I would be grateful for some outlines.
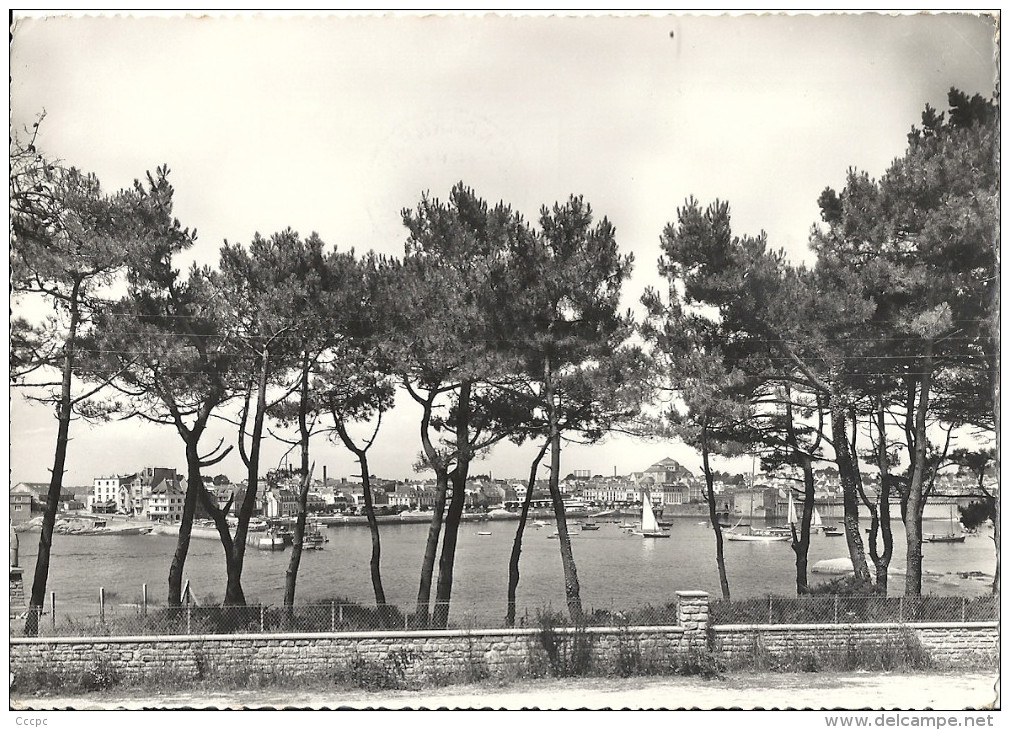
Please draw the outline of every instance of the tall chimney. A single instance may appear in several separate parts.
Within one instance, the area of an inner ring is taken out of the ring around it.
[[[327,482],[327,469],[326,465],[323,465],[322,471],[323,481],[324,488]]]

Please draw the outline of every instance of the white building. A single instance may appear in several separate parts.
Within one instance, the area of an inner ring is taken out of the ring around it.
[[[124,485],[128,484],[136,478],[136,474],[121,476],[105,476],[94,479],[92,491],[88,501],[88,509],[93,512],[119,512],[125,510]]]
[[[181,521],[185,497],[185,492],[175,480],[162,480],[161,482],[150,488],[147,504],[146,512],[148,519],[172,523]]]
[[[94,479],[91,493],[88,499],[88,509],[93,512],[112,512],[139,517],[148,516],[148,504],[154,487],[166,481],[179,485],[180,478],[175,469],[159,467],[147,467],[137,473],[126,475],[105,476]]]

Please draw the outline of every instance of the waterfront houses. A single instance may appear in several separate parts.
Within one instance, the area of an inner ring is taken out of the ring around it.
[[[12,524],[18,525],[28,521],[32,518],[32,511],[35,495],[29,486],[24,483],[20,483],[11,488],[10,493],[10,519]]]
[[[181,488],[183,480],[174,468],[158,467],[147,467],[138,472],[126,475],[101,476],[94,479],[91,493],[86,506],[89,511],[97,513],[119,513],[142,519],[153,518],[149,506],[153,490],[164,482],[170,482],[177,488]],[[162,497],[158,496],[160,506]]]
[[[265,503],[264,516],[268,518],[285,518],[297,516],[298,511],[298,500],[296,492],[291,489],[284,487],[273,487],[265,494]]]

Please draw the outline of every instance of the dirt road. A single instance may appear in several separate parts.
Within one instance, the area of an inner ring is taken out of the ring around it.
[[[93,694],[71,697],[11,697],[11,709],[91,709],[292,707],[303,708],[441,708],[640,709],[795,708],[818,709],[978,709],[999,706],[998,681],[993,674],[875,674],[863,672],[850,674],[732,674],[721,680],[674,677],[657,677],[618,679],[582,679],[526,681],[505,686],[469,685],[418,691],[308,690],[272,688],[201,693],[187,692],[142,695],[136,692]]]

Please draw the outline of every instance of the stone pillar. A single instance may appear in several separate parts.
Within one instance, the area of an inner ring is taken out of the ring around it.
[[[677,591],[677,618],[678,626],[685,628],[688,632],[700,632],[704,634],[709,624],[709,594],[704,591]]]

